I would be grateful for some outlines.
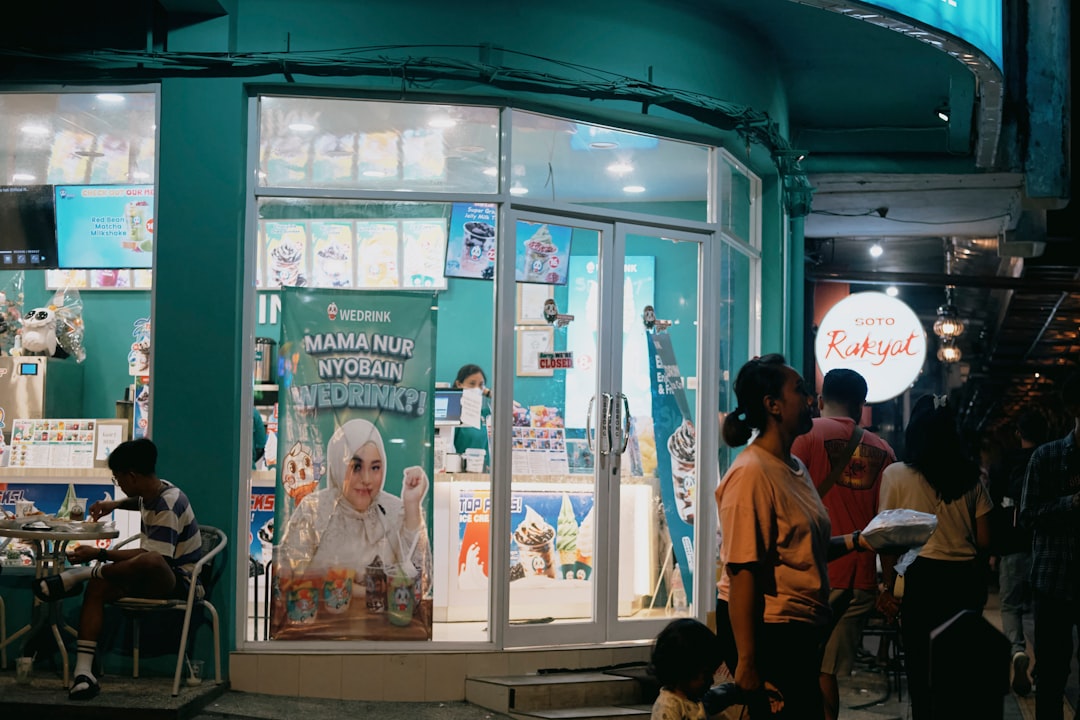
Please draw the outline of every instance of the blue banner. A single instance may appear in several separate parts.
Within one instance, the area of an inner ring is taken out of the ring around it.
[[[693,524],[695,515],[696,465],[696,433],[669,335],[662,332],[647,335],[652,401],[652,414],[657,456],[657,476],[659,480],[663,508],[682,582],[688,597],[692,597],[695,556],[693,541]]]

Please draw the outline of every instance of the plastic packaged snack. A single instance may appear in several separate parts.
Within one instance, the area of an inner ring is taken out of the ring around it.
[[[936,529],[937,520],[936,515],[903,508],[880,511],[860,533],[875,551],[884,548],[911,548],[925,544]]]

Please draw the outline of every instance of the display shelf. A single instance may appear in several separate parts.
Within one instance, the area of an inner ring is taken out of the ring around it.
[[[2,467],[0,471],[0,478],[8,481],[20,479],[55,478],[96,478],[111,479],[112,471],[107,468],[39,468],[17,467]]]

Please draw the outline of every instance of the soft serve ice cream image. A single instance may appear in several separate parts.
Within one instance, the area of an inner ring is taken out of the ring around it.
[[[582,579],[588,579],[593,567],[595,533],[594,508],[591,507],[583,519],[578,529],[575,569],[576,576]]]
[[[681,519],[692,524],[694,520],[694,492],[696,481],[696,462],[695,458],[696,432],[692,423],[685,419],[668,440],[668,448],[671,459],[671,470],[676,508]]]
[[[527,504],[525,517],[514,532],[513,537],[520,551],[521,562],[526,576],[545,576],[553,579],[557,577],[554,540],[556,531],[544,518]]]
[[[553,282],[548,276],[550,260],[555,254],[557,250],[547,225],[543,223],[525,243],[526,252],[525,263],[525,275],[523,282]]]
[[[572,579],[576,577],[575,568],[577,549],[578,527],[570,498],[565,492],[562,497],[561,506],[557,521],[556,546],[559,557],[559,577],[566,579]]]

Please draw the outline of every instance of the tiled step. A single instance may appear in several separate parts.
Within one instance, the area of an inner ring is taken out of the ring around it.
[[[651,705],[629,705],[621,706],[578,707],[559,708],[547,710],[537,710],[525,713],[521,712],[510,712],[510,716],[518,720],[643,720],[651,716]]]
[[[531,713],[570,708],[591,708],[632,705],[641,702],[638,683],[630,678],[595,672],[580,672],[470,678],[466,678],[466,701],[501,713]]]

